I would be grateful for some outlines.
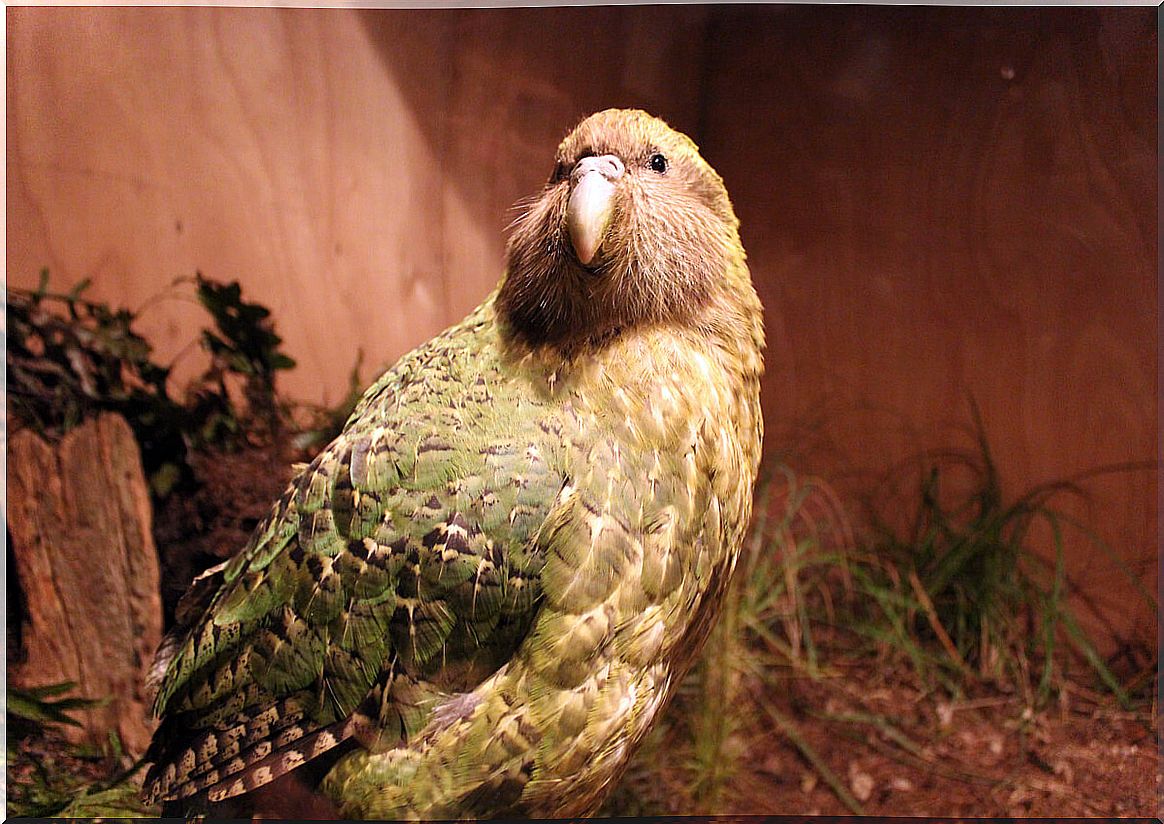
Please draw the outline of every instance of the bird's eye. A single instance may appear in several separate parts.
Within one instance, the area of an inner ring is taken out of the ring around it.
[[[668,168],[668,162],[665,156],[660,153],[654,153],[649,160],[649,166],[651,170],[659,174],[664,174]]]

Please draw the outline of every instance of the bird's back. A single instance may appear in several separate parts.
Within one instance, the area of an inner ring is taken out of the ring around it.
[[[635,335],[577,361],[554,359],[502,342],[490,303],[462,323],[409,355],[368,390],[341,436],[296,478],[244,551],[223,569],[221,587],[170,663],[157,703],[168,717],[155,746],[149,785],[156,796],[206,794],[213,801],[244,792],[349,739],[359,743],[323,783],[347,815],[385,818],[589,811],[589,801],[617,772],[687,666],[678,653],[690,650],[727,577],[728,550],[747,519],[756,446],[738,441],[728,419],[743,413],[759,438],[746,387],[733,388],[706,345],[665,332]]]
[[[207,793],[211,801],[252,788],[330,746],[374,728],[377,741],[405,740],[425,724],[434,696],[470,690],[508,658],[528,630],[539,596],[540,558],[531,540],[561,483],[563,468],[556,411],[511,364],[503,364],[492,313],[485,308],[404,358],[367,391],[342,434],[294,479],[244,550],[202,586],[209,604],[186,610],[192,625],[175,632],[172,659],[166,662],[155,705],[166,716],[151,752],[154,763],[146,788],[155,798]]]

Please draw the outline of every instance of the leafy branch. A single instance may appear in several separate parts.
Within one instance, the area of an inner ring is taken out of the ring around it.
[[[125,416],[142,448],[143,465],[156,500],[194,483],[187,455],[191,450],[234,449],[250,438],[276,435],[282,423],[275,388],[277,372],[294,367],[294,361],[283,352],[267,308],[244,300],[238,282],[223,284],[197,274],[193,279],[196,298],[213,323],[203,331],[199,342],[210,358],[210,365],[189,387],[184,401],[171,395],[168,386],[172,367],[155,362],[151,345],[133,329],[137,314],[82,297],[91,281],[83,280],[66,293],[50,291],[48,271],[44,270],[36,290],[8,288],[6,351],[11,409],[15,418],[46,437],[57,439],[84,421],[108,410]],[[227,386],[232,379],[242,379],[244,404],[236,404]],[[188,277],[174,283],[191,283]]]

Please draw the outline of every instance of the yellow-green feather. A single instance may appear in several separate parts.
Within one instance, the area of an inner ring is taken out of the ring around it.
[[[536,263],[462,322],[408,355],[368,389],[337,440],[300,472],[241,553],[197,586],[181,610],[188,628],[164,647],[173,654],[161,676],[155,707],[162,718],[145,787],[151,798],[221,800],[249,790],[351,740],[320,786],[345,817],[450,818],[516,815],[563,817],[592,814],[683,676],[710,629],[742,543],[760,451],[761,317],[726,194],[691,142],[639,112],[606,112],[586,121],[559,149],[562,160],[596,148],[611,127],[619,144],[665,145],[692,185],[643,197],[658,206],[611,230],[627,270],[645,280],[634,294],[599,292],[594,303],[569,292],[586,279],[558,283],[536,258],[561,215],[560,183],[516,232],[510,259]],[[555,318],[537,316],[544,300],[554,300]],[[688,265],[689,283],[668,266]],[[580,343],[590,321],[598,339]]]

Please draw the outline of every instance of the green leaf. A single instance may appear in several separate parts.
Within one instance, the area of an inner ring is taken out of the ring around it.
[[[69,300],[75,301],[80,298],[81,293],[88,289],[91,285],[91,279],[86,277],[73,286],[73,288],[68,292],[67,296]]]
[[[293,369],[296,365],[296,361],[290,357],[281,353],[277,353],[273,356],[271,365],[273,369]]]
[[[8,691],[8,713],[24,720],[49,726],[64,725],[80,727],[81,723],[69,715],[70,711],[97,707],[107,703],[109,699],[99,700],[71,697],[53,698],[68,693],[77,686],[72,682],[61,683],[26,689],[22,689],[10,687]]]
[[[151,491],[156,499],[163,499],[169,496],[181,478],[181,470],[175,462],[170,461],[163,464],[154,472],[150,474],[149,481]]]

